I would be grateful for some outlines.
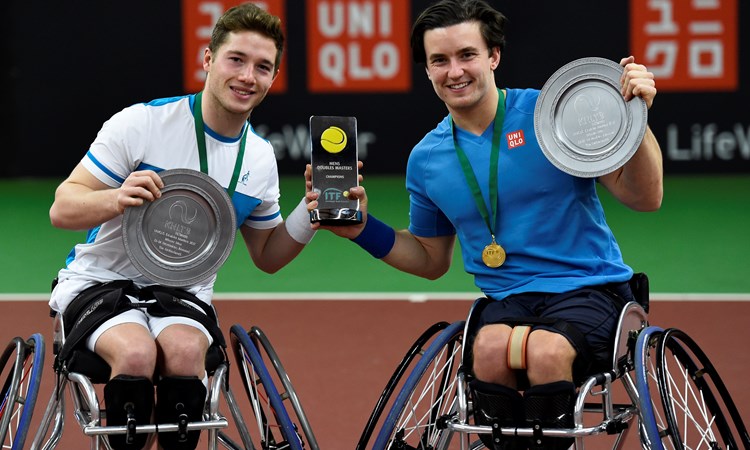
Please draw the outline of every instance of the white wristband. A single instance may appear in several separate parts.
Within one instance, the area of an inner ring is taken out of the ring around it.
[[[312,239],[316,231],[311,228],[309,212],[307,210],[307,206],[304,197],[294,210],[290,213],[285,222],[286,228],[288,233],[294,240],[303,245],[309,243]]]

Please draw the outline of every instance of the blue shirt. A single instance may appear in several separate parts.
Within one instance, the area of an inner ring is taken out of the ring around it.
[[[508,89],[499,155],[497,219],[494,228],[497,242],[505,249],[508,258],[500,268],[489,268],[481,260],[483,248],[491,242],[491,234],[477,207],[456,154],[451,133],[451,116],[447,116],[415,146],[410,155],[407,168],[407,189],[410,194],[410,232],[416,236],[431,237],[457,234],[466,271],[474,276],[476,285],[489,297],[501,299],[513,293],[532,292],[560,293],[587,286],[626,281],[632,276],[632,269],[623,262],[621,251],[606,221],[603,209],[597,195],[595,179],[574,177],[558,169],[547,160],[536,139],[534,128],[534,110],[539,90]],[[455,127],[458,143],[467,155],[489,210],[489,177],[490,155],[493,128],[492,123],[480,137]]]

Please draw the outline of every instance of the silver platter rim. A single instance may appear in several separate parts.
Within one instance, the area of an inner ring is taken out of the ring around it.
[[[233,247],[236,233],[236,217],[234,207],[225,189],[212,178],[202,172],[190,169],[169,169],[158,173],[164,183],[161,197],[153,202],[147,202],[138,207],[127,208],[123,214],[122,229],[122,239],[127,254],[131,262],[145,277],[154,282],[165,286],[180,287],[192,286],[206,280],[217,272],[229,256]],[[150,244],[144,231],[144,218],[163,202],[177,195],[186,196],[204,204],[204,211],[213,225],[206,237],[207,243],[194,258],[180,263],[171,262],[158,256],[154,246]]]
[[[559,169],[574,176],[586,178],[595,178],[615,171],[627,162],[635,152],[643,139],[647,126],[647,105],[641,97],[635,97],[626,103],[621,93],[620,83],[623,67],[615,62],[604,58],[588,57],[575,60],[558,69],[545,83],[539,94],[534,113],[534,125],[537,141],[548,160]],[[614,140],[607,141],[607,145],[590,154],[585,153],[590,149],[578,147],[561,130],[560,117],[571,95],[585,89],[592,90],[602,90],[609,95],[610,104],[615,103],[619,113],[621,121]]]

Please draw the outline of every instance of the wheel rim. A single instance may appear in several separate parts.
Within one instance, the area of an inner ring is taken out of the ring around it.
[[[657,359],[658,385],[666,418],[669,425],[667,430],[671,442],[676,449],[738,449],[742,443],[746,449],[749,445],[746,431],[738,412],[716,370],[705,354],[692,339],[680,330],[670,329],[665,332],[659,342]]]
[[[449,449],[453,432],[444,426],[446,421],[453,417],[456,413],[458,374],[461,361],[463,323],[455,323],[442,332],[428,348],[407,379],[393,406],[375,443],[375,448],[395,449],[400,448],[429,449]]]
[[[255,437],[259,441],[260,449],[285,448],[286,444],[292,450],[302,450],[300,441],[270,376],[257,350],[246,332],[240,326],[234,325],[230,331],[230,337],[236,360],[246,393],[250,402],[253,414]]]

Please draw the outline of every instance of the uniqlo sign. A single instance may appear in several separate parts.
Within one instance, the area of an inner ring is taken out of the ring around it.
[[[308,90],[313,93],[336,92],[405,92],[411,89],[411,71],[409,39],[411,2],[407,0],[306,0]]]
[[[637,61],[647,66],[657,79],[657,88],[662,91],[732,91],[738,89],[738,0],[630,0],[631,32],[631,49]]]
[[[206,75],[202,65],[205,50],[208,46],[213,28],[220,16],[229,8],[246,2],[248,0],[232,0],[218,1],[196,0],[182,0],[183,50],[183,87],[185,92],[196,92],[203,89]],[[285,0],[261,0],[252,2],[281,19],[283,28],[286,22],[284,7]],[[283,93],[287,90],[286,59],[286,52],[282,56],[280,71],[269,92]]]

